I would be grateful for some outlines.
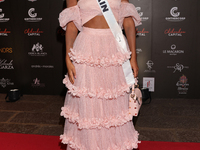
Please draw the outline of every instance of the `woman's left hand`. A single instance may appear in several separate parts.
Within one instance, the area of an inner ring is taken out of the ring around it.
[[[139,69],[137,62],[137,60],[136,62],[133,58],[132,60],[131,58],[130,63],[133,70],[134,77],[135,79],[138,75]]]

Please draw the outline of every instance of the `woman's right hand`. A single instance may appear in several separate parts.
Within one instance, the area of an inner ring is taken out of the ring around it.
[[[74,84],[74,77],[76,80],[76,72],[75,67],[71,61],[72,60],[70,60],[66,61],[66,63],[68,72],[68,76],[71,83]]]
[[[68,54],[70,52],[70,48],[73,48],[73,44],[77,36],[78,32],[78,30],[73,21],[69,21],[71,22],[67,23],[66,28],[65,38],[66,42],[65,41],[66,47],[66,65],[68,73],[68,76],[71,83],[74,84],[74,82],[76,78],[76,72],[75,67],[71,61]],[[77,5],[77,0],[66,0],[67,4],[67,8]]]

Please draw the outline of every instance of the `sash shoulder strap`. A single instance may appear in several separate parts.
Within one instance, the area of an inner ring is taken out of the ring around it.
[[[112,11],[107,0],[97,0],[99,6],[107,22],[109,27],[110,27],[111,31],[113,34],[115,38],[122,48],[122,53],[127,52],[127,49],[125,39],[124,39],[122,31],[119,25],[116,20]]]
[[[111,31],[113,34],[117,42],[121,48],[120,51],[123,53],[127,52],[127,48],[125,39],[124,38],[124,34],[123,36],[122,30],[116,20],[113,13],[107,0],[96,0],[101,10],[101,11],[105,18]],[[122,66],[126,81],[128,85],[132,86],[135,82],[135,81],[132,70],[129,59],[128,60],[124,62]]]

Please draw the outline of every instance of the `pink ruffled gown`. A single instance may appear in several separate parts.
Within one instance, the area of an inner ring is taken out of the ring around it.
[[[67,75],[63,78],[63,82],[68,89],[65,100],[64,107],[62,107],[61,116],[65,116],[66,120],[64,130],[64,134],[60,136],[62,143],[67,144],[67,150],[131,150],[138,147],[138,134],[135,130],[132,121],[132,116],[129,115],[128,110],[128,97],[129,87],[126,83],[122,67],[122,63],[126,60],[130,58],[130,51],[125,54],[121,53],[114,37],[109,29],[96,29],[84,27],[82,25],[97,15],[101,15],[101,11],[96,1],[97,0],[80,0],[77,5],[63,10],[60,14],[59,19],[61,27],[65,29],[68,22],[73,21],[76,26],[80,31],[76,39],[69,55],[75,66],[77,77],[73,86],[70,82]],[[132,16],[136,26],[141,24],[139,16],[134,6],[129,3],[123,3],[119,0],[108,0],[116,19],[121,27],[122,27],[124,17]]]

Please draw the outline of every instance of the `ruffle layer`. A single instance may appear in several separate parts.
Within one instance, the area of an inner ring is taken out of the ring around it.
[[[137,141],[133,139],[131,139],[126,141],[122,144],[124,145],[118,145],[112,144],[110,147],[109,146],[107,150],[128,150],[137,149],[138,147],[138,143],[142,143],[141,142],[137,140]],[[68,144],[72,149],[81,150],[86,150],[85,147],[80,144],[77,143],[79,142],[75,142],[77,141],[72,138],[68,137],[67,137],[64,135],[60,135],[60,139],[63,144]],[[97,146],[96,150],[100,150]],[[137,138],[139,134],[137,132]]]
[[[138,143],[142,143],[140,141],[136,141],[132,139],[132,140],[125,141],[121,147],[120,147],[117,145],[112,145],[112,146],[107,149],[109,150],[128,150],[137,149],[138,147]]]
[[[102,88],[94,89],[89,89],[85,87],[77,87],[71,84],[67,75],[65,75],[65,78],[63,80],[63,84],[65,84],[65,86],[69,89],[68,92],[69,93],[73,95],[74,96],[80,97],[82,96],[89,97],[91,98],[96,97],[100,99],[108,99],[110,100],[115,99],[120,96],[125,95],[125,93],[129,93],[130,89],[129,90],[129,85],[125,84],[121,85],[114,89],[110,89],[106,90]]]
[[[60,135],[60,140],[63,140],[61,141],[63,144],[67,144],[73,149],[74,149],[78,150],[76,149],[81,150],[86,150],[85,147],[84,147],[79,144],[76,143],[79,143],[75,141],[77,140],[75,140],[71,137],[72,138],[68,137],[64,136],[65,135]]]
[[[125,17],[127,17],[131,16],[135,24],[135,26],[138,26],[142,24],[141,21],[141,19],[135,7],[132,3],[122,2],[121,3],[119,14],[119,24],[121,27],[122,29],[123,27],[123,22]]]
[[[74,50],[71,47],[71,52],[69,54],[70,59],[75,62],[78,63],[82,64],[84,63],[90,66],[104,67],[115,66],[119,66],[123,64],[126,60],[130,59],[131,52],[127,52],[124,54],[120,53],[122,52],[117,52],[116,54],[109,57],[110,56],[106,57],[102,57],[94,58],[92,56],[88,56],[88,57],[81,55],[83,54],[78,53]]]
[[[120,115],[116,116],[111,116],[103,118],[98,118],[86,119],[88,118],[81,119],[79,118],[79,114],[77,113],[72,112],[68,107],[62,107],[61,110],[62,110],[60,115],[65,117],[65,118],[69,119],[69,122],[76,123],[79,129],[91,129],[96,128],[101,129],[102,127],[107,128],[109,128],[115,126],[115,127],[120,126],[126,123],[131,120],[132,120],[132,117],[127,110],[127,112],[122,112]]]
[[[66,29],[67,23],[70,23],[68,22],[73,21],[76,26],[80,32],[82,30],[82,26],[81,22],[80,11],[78,5],[76,5],[68,8],[65,8],[59,15],[59,19],[60,25],[65,31]]]

